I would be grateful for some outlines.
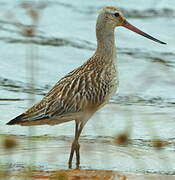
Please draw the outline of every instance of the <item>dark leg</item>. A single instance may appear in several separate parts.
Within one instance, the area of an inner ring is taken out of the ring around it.
[[[75,142],[78,131],[78,127],[79,125],[77,121],[75,121],[76,125],[75,123],[75,138],[72,144],[71,149],[69,160],[69,168],[72,168],[72,161],[75,149]]]
[[[72,144],[71,149],[69,160],[69,168],[72,168],[72,163],[74,152],[76,153],[76,167],[78,170],[80,163],[80,154],[79,152],[80,146],[78,141],[83,128],[83,124],[81,123],[80,125],[77,121],[76,123],[75,132],[75,138]]]
[[[79,169],[80,163],[80,153],[79,152],[80,146],[77,140],[77,145],[75,150],[76,152],[76,169]]]
[[[79,169],[80,163],[80,152],[79,154],[80,146],[78,140],[82,131],[82,130],[84,126],[84,125],[85,124],[81,123],[79,128],[78,131],[77,136],[76,149],[75,148],[76,154],[76,169]]]

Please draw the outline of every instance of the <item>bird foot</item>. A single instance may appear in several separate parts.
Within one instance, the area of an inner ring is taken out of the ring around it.
[[[71,169],[72,167],[72,163],[74,152],[76,153],[76,169],[79,169],[80,167],[80,156],[79,152],[80,146],[78,141],[76,140],[74,140],[72,144],[70,155],[68,164],[68,168]]]

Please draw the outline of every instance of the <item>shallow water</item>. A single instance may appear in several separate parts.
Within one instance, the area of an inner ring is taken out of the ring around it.
[[[1,48],[0,53],[1,61],[0,72],[0,99],[1,125],[0,134],[13,134],[17,136],[21,145],[17,150],[13,152],[13,159],[11,163],[13,167],[22,167],[30,161],[21,157],[25,156],[30,159],[31,153],[36,150],[29,147],[27,139],[29,134],[28,128],[15,126],[6,126],[5,123],[27,109],[33,92],[30,86],[29,79],[26,72],[26,63],[27,55],[31,49],[31,44],[33,45],[38,56],[37,63],[37,69],[35,89],[35,98],[36,103],[49,89],[59,79],[74,68],[80,65],[93,54],[96,46],[95,29],[95,23],[98,9],[106,5],[114,5],[120,7],[124,12],[130,22],[144,31],[168,43],[166,46],[157,44],[140,36],[122,28],[116,29],[116,38],[118,50],[118,57],[120,80],[120,87],[117,95],[112,98],[110,104],[105,107],[95,114],[87,124],[82,134],[82,168],[110,169],[131,172],[160,172],[173,174],[175,171],[174,155],[175,113],[175,85],[174,81],[175,71],[175,45],[174,47],[175,35],[174,29],[175,21],[175,2],[166,0],[159,1],[155,0],[143,1],[132,0],[126,1],[108,0],[96,1],[83,1],[78,0],[69,2],[65,0],[53,1],[49,1],[41,16],[36,37],[31,39],[23,36],[21,27],[25,24],[30,24],[30,18],[25,14],[25,10],[19,7],[19,1],[13,1],[7,0],[1,1],[0,8],[1,12],[0,17],[0,44]],[[40,126],[36,127],[33,135],[41,137],[46,134],[48,138],[37,141],[36,156],[37,166],[47,169],[67,168],[67,161],[71,143],[74,133],[74,122],[55,126]],[[126,130],[130,132],[130,139],[132,140],[128,147],[121,147],[111,143],[111,139],[116,135]],[[170,143],[162,153],[153,150],[149,145],[152,138],[162,138],[166,140]],[[5,159],[3,163],[7,162],[9,154],[1,152],[0,157]],[[165,158],[169,165],[164,164]],[[15,22],[20,22],[21,24],[17,26]],[[54,163],[51,163],[55,156]]]

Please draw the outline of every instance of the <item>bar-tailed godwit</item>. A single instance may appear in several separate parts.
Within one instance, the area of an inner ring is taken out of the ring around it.
[[[96,111],[102,107],[109,102],[109,100],[115,93],[119,84],[116,55],[116,48],[115,44],[114,31],[115,27],[122,26],[131,30],[145,37],[162,44],[167,44],[143,32],[129,23],[118,8],[113,7],[109,6],[111,7],[106,7],[100,10],[97,21],[96,26],[97,47],[93,56],[90,58],[82,65],[76,69],[69,73],[57,82],[55,86],[49,91],[43,99],[25,112],[15,118],[6,124],[11,125],[15,125],[15,124],[24,126],[43,125],[54,125],[70,121],[75,120],[75,138],[72,144],[71,149],[69,160],[68,164],[70,169],[72,166],[72,160],[75,152],[76,158],[76,168],[79,168],[80,162],[80,154],[79,152],[80,146],[78,141],[83,128],[86,123]]]

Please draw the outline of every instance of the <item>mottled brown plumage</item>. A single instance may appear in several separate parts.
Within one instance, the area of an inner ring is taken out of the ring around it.
[[[75,138],[73,142],[69,159],[69,167],[72,168],[72,161],[74,153],[76,154],[76,167],[78,168],[80,163],[80,159],[79,150],[80,146],[78,140],[84,126],[88,120],[96,111],[107,103],[111,97],[115,93],[118,86],[118,77],[116,55],[116,49],[115,44],[114,31],[115,27],[120,26],[124,26],[129,29],[133,31],[143,35],[155,41],[162,43],[164,43],[144,33],[133,26],[127,22],[121,12],[117,8],[113,7],[104,7],[100,12],[97,21],[96,29],[97,43],[97,48],[93,56],[88,60],[84,64],[68,74],[57,82],[56,84],[46,95],[40,102],[32,107],[24,113],[7,123],[9,125],[19,124],[24,126],[41,125],[47,124],[52,125],[58,124],[69,121],[74,120],[76,124],[75,129]]]
[[[55,124],[59,124],[63,122],[77,119],[81,119],[81,116],[88,111],[88,112],[93,111],[99,109],[103,105],[108,102],[110,94],[112,95],[114,90],[113,89],[116,85],[116,72],[115,67],[112,62],[110,63],[106,63],[103,58],[96,54],[91,58],[87,62],[64,77],[53,87],[39,103],[35,105],[25,112],[18,123],[21,125],[35,125],[48,124],[52,125]]]

